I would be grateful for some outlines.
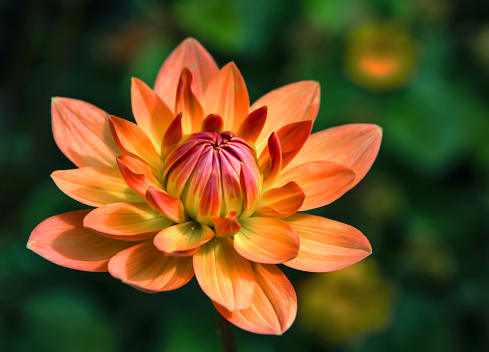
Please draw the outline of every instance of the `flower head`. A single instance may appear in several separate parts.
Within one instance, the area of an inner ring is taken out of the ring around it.
[[[60,150],[79,168],[54,172],[52,176],[58,187],[69,196],[96,209],[75,211],[51,217],[37,226],[29,237],[28,248],[56,264],[84,271],[109,271],[111,275],[144,292],[156,293],[180,288],[195,276],[200,286],[223,316],[243,329],[262,334],[281,334],[289,328],[296,316],[297,300],[293,287],[276,264],[283,264],[299,270],[322,272],[340,269],[359,261],[371,253],[370,243],[361,232],[348,225],[320,217],[297,212],[315,208],[331,203],[359,182],[371,167],[380,146],[381,129],[375,125],[359,124],[336,127],[309,136],[319,107],[319,84],[312,81],[294,83],[268,93],[250,106],[246,85],[235,63],[230,63],[219,69],[210,54],[194,39],[187,39],[170,54],[159,72],[154,91],[137,78],[132,80],[132,106],[136,124],[108,114],[91,104],[69,98],[54,98],[52,104],[53,133]]]

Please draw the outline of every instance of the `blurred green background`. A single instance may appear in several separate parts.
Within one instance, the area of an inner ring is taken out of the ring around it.
[[[54,170],[74,167],[57,148],[52,137],[50,122],[50,96],[63,96],[86,100],[117,116],[132,119],[130,104],[130,79],[133,75],[152,85],[162,61],[181,40],[192,35],[208,48],[220,66],[235,60],[247,83],[252,101],[273,88],[306,78],[321,82],[321,107],[314,131],[341,124],[357,122],[377,123],[385,129],[379,157],[365,179],[341,199],[315,213],[359,227],[372,243],[373,256],[349,269],[327,274],[310,274],[283,268],[298,291],[299,313],[295,324],[281,337],[259,336],[236,329],[239,351],[418,351],[489,351],[489,196],[488,185],[489,157],[489,2],[482,0],[314,0],[294,1],[272,0],[182,0],[176,1],[86,0],[0,0],[0,159],[2,188],[0,250],[0,351],[220,351],[215,312],[210,300],[201,292],[195,280],[177,291],[153,295],[141,293],[104,274],[78,272],[54,265],[24,248],[30,232],[39,222],[52,215],[84,207],[58,191],[49,176]]]

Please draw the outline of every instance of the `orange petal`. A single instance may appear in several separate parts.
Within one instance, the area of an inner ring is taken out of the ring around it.
[[[355,173],[346,166],[326,161],[319,161],[315,162],[311,162],[299,165],[285,172],[279,176],[275,183],[277,185],[282,185],[292,181],[297,182],[301,188],[306,192],[306,197],[300,210],[307,210],[312,209],[326,205],[341,197],[344,193],[350,189],[355,177]]]
[[[174,149],[183,137],[182,122],[182,113],[179,113],[173,120],[165,133],[162,144],[161,149],[161,156],[164,160],[168,154]]]
[[[117,202],[134,202],[141,201],[141,198],[128,187],[117,168],[111,167],[83,167],[78,169],[64,170],[60,170],[53,172],[51,176],[58,187],[66,194],[72,198],[82,203],[95,207]]]
[[[188,217],[185,211],[182,201],[178,198],[170,195],[164,191],[158,188],[150,185],[146,193],[146,200],[154,209],[158,211],[166,217],[170,219],[175,222],[183,222],[188,221]]]
[[[136,158],[128,156],[119,156],[117,161],[121,174],[129,188],[130,188],[139,195],[144,198],[147,190],[149,186],[155,186],[161,188],[162,187],[158,180],[154,177],[152,168],[146,163]]]
[[[268,105],[268,112],[267,121],[259,138],[256,144],[258,156],[266,148],[266,139],[273,131],[277,131],[279,127],[295,122],[310,120],[314,121],[319,110],[320,92],[319,83],[314,81],[302,81],[287,85],[272,91],[259,99],[251,106],[250,111],[265,105]]]
[[[221,116],[217,114],[210,114],[203,120],[201,128],[202,131],[220,133],[223,129],[224,122]]]
[[[172,221],[165,217],[145,203],[114,203],[92,210],[84,219],[83,224],[86,228],[111,238],[129,241],[135,241],[145,239],[170,225]]]
[[[56,142],[61,151],[78,167],[91,166],[116,166],[116,156],[120,154],[112,137],[109,126],[107,113],[91,104],[79,100],[57,97],[52,99],[51,109],[53,134]]]
[[[232,235],[241,230],[241,226],[240,226],[237,218],[237,214],[235,211],[231,211],[225,218],[211,218],[215,226],[216,237],[227,236]]]
[[[233,130],[234,126],[240,126],[245,119],[247,115],[250,103],[248,93],[245,82],[240,72],[233,61],[224,66],[209,84],[205,92],[204,106],[207,113],[215,113],[221,115],[224,120],[224,130]]]
[[[297,298],[293,286],[283,273],[274,265],[262,265],[257,263],[253,263],[253,268],[256,281],[255,295],[252,303],[250,307],[243,310],[231,312],[217,303],[213,302],[220,314],[232,323],[242,329],[255,333],[273,335],[280,335],[287,331],[294,321],[297,313]]]
[[[361,260],[371,254],[371,245],[365,236],[358,230],[348,225],[335,221],[317,216],[302,213],[293,215],[283,220],[295,228],[300,238],[300,246],[299,253],[296,258],[284,264],[295,269],[313,272],[327,272],[344,268]]]
[[[260,167],[263,171],[263,189],[268,189],[274,182],[278,176],[282,168],[282,150],[280,141],[276,133],[274,131],[270,136],[268,140],[268,146],[267,151],[270,156],[271,157],[267,158],[266,164],[260,164]]]
[[[199,251],[193,256],[195,274],[201,288],[209,297],[230,311],[245,309],[249,307],[252,301],[255,290],[255,281],[253,271],[250,262],[239,255],[233,248],[232,239],[226,237],[222,237],[217,239],[212,240],[200,247]]]
[[[262,107],[257,109],[250,112],[246,118],[241,124],[238,130],[237,135],[242,138],[251,143],[255,143],[259,136],[266,122],[267,114],[268,109],[266,105]]]
[[[138,125],[151,140],[155,149],[158,151],[160,150],[164,134],[174,117],[173,113],[163,101],[158,97],[154,91],[143,82],[136,78],[132,78],[131,85],[131,100],[133,115]]]
[[[30,235],[27,245],[27,247],[44,258],[54,263],[68,268],[86,271],[107,271],[107,265],[111,257],[131,245],[131,243],[111,239],[92,232],[83,227],[83,219],[91,210],[80,210],[66,213],[48,218],[37,226]]]
[[[192,279],[193,275],[192,258],[182,258],[168,257],[156,248],[151,241],[146,241],[135,245],[119,253],[110,260],[108,267],[110,274],[114,277],[121,280],[125,283],[144,291],[157,292],[168,291],[176,289],[184,285]]]
[[[192,89],[192,76],[190,72],[187,68],[184,68],[178,83],[175,107],[175,112],[178,113],[183,112],[182,123],[182,129],[184,134],[187,134],[199,131],[204,117],[204,110],[197,97]]]
[[[285,168],[300,151],[310,134],[312,127],[312,121],[310,120],[292,123],[284,126],[277,131],[277,135],[282,149],[282,169]],[[262,165],[270,158],[267,147],[259,157],[259,164]]]
[[[313,161],[325,160],[345,165],[355,171],[357,175],[351,187],[357,184],[365,175],[372,165],[378,153],[382,137],[382,130],[379,126],[372,124],[349,124],[328,129],[311,135],[300,152],[287,168],[288,169],[301,164]]]
[[[280,218],[296,213],[301,207],[305,198],[305,191],[295,182],[290,182],[281,187],[270,189],[261,196],[259,206],[253,215],[260,217],[273,217]]]
[[[121,153],[121,154],[139,158],[148,163],[154,168],[159,169],[161,162],[161,158],[148,137],[139,126],[131,122],[114,116],[110,116],[110,127],[115,141]]]
[[[208,227],[194,221],[189,222],[171,226],[158,233],[154,239],[154,245],[161,251],[172,256],[187,256],[189,252],[190,255],[194,254],[196,249],[213,238],[215,233]]]
[[[252,217],[240,220],[242,230],[234,236],[234,246],[237,252],[242,256],[250,260],[255,262],[271,264],[282,263],[291,259],[297,255],[299,248],[299,238],[293,227],[282,221],[277,219],[261,217]]]
[[[173,107],[176,100],[176,88],[178,84],[182,70],[185,68],[189,69],[193,77],[193,81],[192,86],[196,95],[199,99],[203,97],[205,90],[210,82],[218,73],[219,69],[213,58],[199,42],[192,38],[188,38],[181,43],[168,57],[165,61],[160,70],[157,77],[155,87],[155,91],[169,107]]]

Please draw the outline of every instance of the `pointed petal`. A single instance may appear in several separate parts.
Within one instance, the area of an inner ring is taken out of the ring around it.
[[[259,217],[252,217],[240,220],[242,230],[234,236],[234,246],[237,252],[242,256],[252,261],[262,263],[273,264],[282,263],[291,259],[297,255],[299,248],[299,238],[293,227],[286,223],[278,219]]]
[[[133,114],[137,124],[151,140],[156,151],[160,150],[164,134],[174,117],[173,113],[163,101],[158,97],[154,91],[143,82],[136,78],[132,78],[131,85],[131,101]]]
[[[195,274],[201,288],[209,297],[230,311],[245,309],[249,307],[252,301],[255,289],[255,281],[253,271],[249,261],[240,256],[234,249],[232,243],[232,239],[225,237],[212,240],[200,247],[199,251],[193,256]]]
[[[66,213],[48,218],[41,223],[34,229],[29,238],[27,246],[31,250],[46,259],[54,263],[68,268],[86,271],[107,271],[107,264],[112,257],[132,244],[130,243],[111,239],[92,232],[83,227],[83,219],[91,210],[80,210]]]
[[[262,131],[267,119],[268,106],[263,106],[252,111],[241,124],[238,130],[237,135],[242,138],[251,143],[255,143]]]
[[[358,230],[346,224],[317,216],[302,213],[300,214],[295,214],[283,220],[293,226],[296,230],[300,238],[300,249],[297,257],[284,264],[295,269],[312,272],[327,272],[344,268],[361,260],[371,254],[371,245],[365,236]]]
[[[301,207],[305,198],[305,191],[295,182],[291,181],[283,186],[278,188],[271,189],[264,193],[261,197],[259,205],[253,216],[262,217],[272,217],[281,218],[296,213]]]
[[[161,251],[172,256],[185,256],[194,254],[196,249],[214,237],[214,232],[208,227],[193,221],[172,226],[171,226],[158,233],[154,239],[154,245]]]
[[[312,161],[326,160],[347,166],[357,173],[355,180],[351,187],[357,184],[365,175],[372,165],[378,153],[382,137],[382,130],[379,126],[372,124],[349,124],[328,129],[311,135],[300,152],[287,168],[289,169],[298,165]]]
[[[192,76],[190,72],[187,68],[184,68],[178,83],[175,107],[175,112],[178,113],[183,112],[182,123],[182,129],[184,134],[188,134],[199,131],[204,117],[204,111],[202,106],[192,89]]]
[[[160,70],[157,77],[155,87],[155,91],[169,107],[173,107],[176,100],[176,90],[182,70],[185,68],[189,69],[193,77],[193,88],[195,93],[199,99],[203,97],[204,92],[210,82],[218,73],[219,69],[213,58],[199,42],[192,38],[188,38],[179,45],[168,57],[165,61]]]
[[[211,132],[220,133],[223,129],[224,122],[221,116],[217,114],[210,114],[203,120],[201,130],[204,131]]]
[[[237,127],[241,125],[242,121],[246,118],[250,103],[248,93],[245,82],[240,72],[233,61],[224,66],[210,83],[205,92],[204,106],[206,113],[215,113],[221,115],[224,119],[224,130],[233,130],[235,126]]]
[[[260,167],[263,171],[263,189],[268,189],[274,182],[280,173],[282,166],[282,150],[280,141],[276,133],[274,132],[269,136],[268,143],[267,154],[271,156],[267,159],[265,164],[260,164]]]
[[[272,91],[259,99],[251,106],[250,111],[267,104],[268,110],[267,122],[256,144],[258,156],[266,148],[266,139],[273,131],[277,131],[280,127],[294,122],[310,120],[314,121],[319,110],[320,92],[319,82],[311,81],[302,81],[287,85]]]
[[[118,166],[122,176],[129,188],[139,195],[144,198],[147,190],[149,186],[162,187],[158,180],[156,179],[150,166],[146,163],[136,158],[129,156],[121,156],[117,158]]]
[[[51,176],[58,187],[66,194],[72,198],[84,204],[95,207],[117,202],[135,202],[143,200],[129,188],[122,177],[120,172],[117,168],[111,167],[83,167],[78,169],[64,170],[60,170],[53,172]]]
[[[84,219],[83,224],[86,228],[107,237],[128,241],[136,241],[148,238],[171,224],[171,220],[165,217],[145,203],[114,203],[92,210]]]
[[[148,137],[139,126],[131,122],[114,116],[110,116],[110,127],[115,141],[122,155],[126,155],[138,158],[150,164],[153,168],[158,169],[161,163],[161,158]]]
[[[227,236],[232,235],[236,233],[241,230],[241,226],[240,226],[237,218],[237,214],[235,211],[231,211],[225,218],[211,218],[215,226],[216,237]]]
[[[163,142],[161,148],[161,156],[163,160],[164,160],[172,150],[176,147],[183,136],[182,123],[182,113],[179,113],[171,123],[164,135]]]
[[[263,265],[256,263],[252,263],[256,282],[255,296],[250,307],[243,310],[231,312],[217,303],[213,302],[219,313],[233,324],[242,329],[255,333],[261,334],[280,335],[287,331],[295,319],[297,311],[297,298],[293,286],[283,273],[274,265]]]
[[[243,163],[241,163],[240,176],[240,184],[242,189],[243,199],[243,207],[242,216],[249,216],[253,210],[255,201],[259,195],[259,191],[257,183],[253,174]]]
[[[144,291],[158,292],[174,290],[184,285],[192,279],[193,274],[192,258],[183,258],[167,257],[153,245],[152,241],[146,241],[135,245],[119,253],[110,260],[108,267],[110,274],[114,277],[121,280],[125,283],[135,287]]]
[[[355,177],[355,173],[347,167],[342,165],[326,161],[319,161],[317,162],[311,162],[299,165],[281,174],[276,181],[274,185],[282,185],[291,181],[295,181],[306,193],[306,197],[300,211],[312,209],[326,205],[341,197],[344,193],[350,189]]]
[[[108,120],[108,114],[102,110],[90,104],[83,101],[73,99],[56,97],[52,99],[52,103],[51,108],[53,133],[56,143],[60,149],[73,163],[79,167],[90,166],[116,166],[116,156],[120,154],[111,135]]]
[[[158,211],[166,217],[170,219],[175,222],[184,222],[188,221],[188,217],[185,211],[184,206],[182,202],[179,198],[172,196],[162,190],[158,188],[150,185],[146,193],[146,200],[154,209]]]
[[[292,123],[284,126],[277,131],[277,135],[282,149],[282,169],[284,169],[294,158],[300,151],[309,136],[312,129],[312,121],[310,120]],[[262,165],[270,158],[268,149],[266,147],[259,158],[259,164]]]

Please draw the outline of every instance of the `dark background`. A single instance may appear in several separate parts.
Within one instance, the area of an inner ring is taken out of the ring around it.
[[[373,245],[373,256],[349,269],[333,273],[312,274],[283,269],[298,291],[299,313],[295,324],[281,337],[255,335],[236,329],[239,351],[487,351],[489,347],[489,223],[488,219],[489,119],[489,5],[488,1],[408,0],[316,0],[294,1],[273,0],[85,1],[0,0],[0,151],[2,226],[0,237],[0,350],[5,351],[218,351],[220,347],[215,326],[216,314],[210,300],[201,292],[195,281],[176,291],[154,295],[143,294],[103,274],[85,273],[56,266],[24,248],[31,230],[46,217],[84,207],[61,193],[49,177],[52,171],[74,167],[57,148],[52,137],[50,122],[50,97],[64,96],[88,101],[117,116],[132,119],[130,104],[130,76],[135,76],[152,85],[162,61],[180,41],[192,35],[211,52],[220,66],[235,60],[247,83],[252,101],[273,88],[302,79],[319,80],[322,90],[321,107],[314,131],[345,123],[361,122],[376,123],[384,128],[384,137],[378,159],[364,181],[339,200],[315,213],[361,228]],[[370,71],[364,60],[377,62],[384,71]]]

